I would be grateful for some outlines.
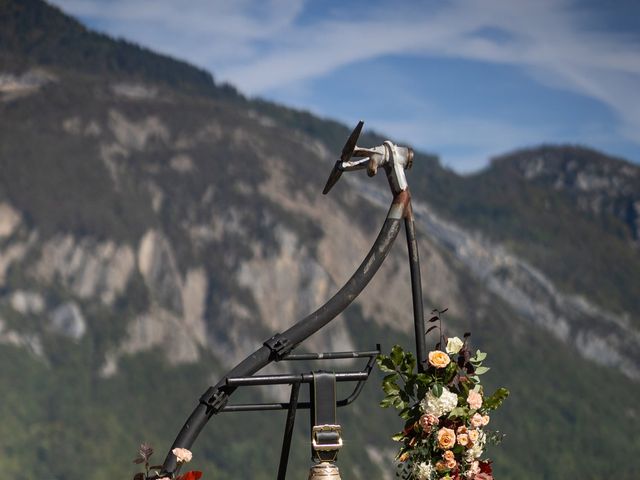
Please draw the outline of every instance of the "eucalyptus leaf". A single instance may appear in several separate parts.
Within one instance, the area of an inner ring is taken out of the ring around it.
[[[481,375],[489,371],[491,369],[488,367],[480,366],[476,368],[475,373],[477,375]]]
[[[486,359],[487,354],[484,352],[479,351],[481,350],[477,350],[475,356],[470,360],[475,363],[480,362],[481,362]]]

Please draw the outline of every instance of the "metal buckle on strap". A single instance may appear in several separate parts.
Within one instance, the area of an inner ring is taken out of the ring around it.
[[[328,424],[324,425],[319,425],[313,426],[312,431],[312,446],[315,451],[330,451],[339,450],[343,445],[342,436],[341,438],[342,429],[340,425],[333,425]],[[318,433],[335,433],[337,436],[337,443],[320,443],[318,437]]]

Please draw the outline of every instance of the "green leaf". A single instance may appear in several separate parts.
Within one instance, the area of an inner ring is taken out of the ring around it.
[[[395,394],[399,393],[400,389],[398,385],[391,381],[387,381],[389,382],[383,382],[382,390],[388,395]]]
[[[401,441],[403,440],[405,436],[403,432],[398,432],[400,433],[395,434],[390,438],[395,441]]]
[[[442,384],[438,383],[436,383],[431,387],[431,391],[434,396],[438,398],[442,395],[443,389],[443,388]]]
[[[411,413],[411,409],[412,410],[410,407],[406,407],[399,412],[399,415],[402,419],[407,420],[412,417]]]
[[[395,366],[391,359],[389,357],[385,356],[381,356],[378,360],[378,364],[381,371],[386,372],[395,372]]]
[[[488,367],[481,366],[476,368],[474,373],[477,375],[481,375],[485,373],[491,369]]]
[[[405,354],[403,348],[398,345],[394,345],[392,348],[390,356],[391,359],[395,365],[395,366],[399,366],[402,364]]]
[[[492,410],[499,408],[503,402],[509,395],[509,390],[503,387],[496,390],[490,397],[484,399],[483,406],[485,409]]]
[[[396,395],[389,395],[383,399],[380,403],[380,407],[384,408],[388,408],[393,406],[396,401],[400,400],[398,396]]]
[[[449,418],[460,417],[464,417],[469,415],[469,411],[467,407],[455,407],[449,414]]]

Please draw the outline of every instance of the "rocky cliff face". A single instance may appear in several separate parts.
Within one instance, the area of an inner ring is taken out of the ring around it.
[[[524,150],[510,154],[495,160],[493,165],[498,168],[505,167],[514,170],[516,174],[532,182],[570,195],[579,210],[598,216],[606,214],[614,216],[628,227],[628,235],[637,249],[640,238],[640,170],[637,166],[623,160],[609,158],[595,151],[582,147],[565,147],[561,148],[541,147],[534,149]]]

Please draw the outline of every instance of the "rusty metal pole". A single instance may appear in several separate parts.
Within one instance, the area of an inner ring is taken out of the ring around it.
[[[420,265],[414,218],[410,202],[409,202],[404,220],[408,251],[411,281],[414,323],[417,363],[418,372],[424,372],[427,354],[426,349],[425,328],[422,291]]]

